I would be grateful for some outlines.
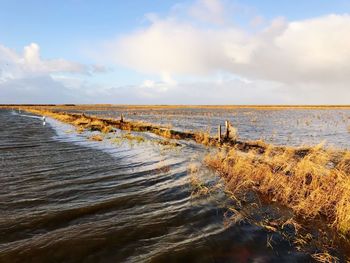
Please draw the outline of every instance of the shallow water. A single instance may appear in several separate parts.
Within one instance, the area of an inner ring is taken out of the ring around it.
[[[283,262],[308,262],[308,257],[299,253],[276,234],[271,235],[261,228],[244,222],[228,226],[224,224],[229,200],[221,191],[208,196],[192,196],[193,187],[190,183],[188,168],[190,163],[199,163],[207,149],[190,142],[181,142],[182,148],[167,148],[152,142],[157,139],[154,135],[144,134],[147,141],[136,145],[128,142],[112,143],[114,138],[106,138],[102,143],[87,140],[90,133],[77,134],[72,127],[48,118],[45,126],[38,117],[0,109],[0,262]],[[216,175],[201,166],[200,173],[204,181],[209,184],[217,181]],[[267,247],[267,238],[272,239],[273,249]],[[117,131],[113,136],[120,136]]]
[[[346,109],[341,110],[337,109],[285,109],[281,110],[241,109],[207,109],[203,108],[149,109],[145,110],[137,109],[113,108],[113,110],[99,111],[85,111],[86,113],[109,117],[119,118],[122,112],[127,119],[169,125],[178,130],[196,130],[209,131],[213,134],[216,134],[218,125],[224,126],[225,120],[229,120],[237,130],[239,137],[243,140],[255,140],[262,139],[270,143],[278,145],[291,145],[295,146],[306,145],[314,145],[323,142],[332,147],[350,149],[350,110]]]

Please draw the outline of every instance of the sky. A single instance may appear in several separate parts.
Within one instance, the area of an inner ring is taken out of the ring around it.
[[[271,1],[245,0],[195,0],[173,1],[163,0],[135,1],[103,0],[99,1],[77,0],[45,1],[33,0],[0,0],[0,103],[102,103],[125,104],[350,104],[350,0]]]

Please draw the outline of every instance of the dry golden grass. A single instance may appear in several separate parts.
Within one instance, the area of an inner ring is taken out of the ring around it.
[[[173,148],[183,146],[175,141],[165,140],[156,140],[155,142],[160,145],[164,146],[168,148]]]
[[[203,182],[199,177],[198,172],[198,166],[194,165],[195,164],[190,164],[188,168],[190,176],[189,178],[190,180],[190,185],[192,186],[193,190],[191,194],[191,196],[195,197],[198,196],[203,195],[207,195],[210,191],[210,190]]]
[[[83,133],[84,129],[85,130],[83,126],[77,126],[76,129],[77,133],[80,133],[78,134]]]
[[[339,262],[339,260],[338,258],[333,256],[326,252],[322,253],[316,253],[311,255],[313,259],[317,261],[317,262],[324,263],[335,263]]]
[[[90,116],[83,114],[73,114],[62,112],[55,112],[48,110],[26,108],[23,109],[27,111],[38,115],[47,116],[54,118],[63,122],[71,124],[75,126],[78,133],[81,133],[85,130],[99,131],[103,133],[107,133],[112,132],[114,127],[123,130],[129,131],[129,132],[122,135],[121,138],[116,138],[111,141],[114,143],[119,144],[125,139],[131,142],[141,143],[145,141],[144,137],[136,135],[130,134],[131,131],[135,131],[139,132],[146,131],[154,133],[167,139],[168,140],[158,140],[156,141],[158,144],[170,147],[177,147],[182,145],[173,141],[169,141],[169,139],[181,139],[180,135],[182,134],[186,137],[187,135],[184,133],[179,133],[168,128],[164,127],[157,126],[149,123],[141,122],[131,122],[109,119],[105,119],[98,117]],[[99,139],[89,137],[93,140],[100,141]]]
[[[208,145],[210,144],[210,139],[209,132],[205,132],[199,131],[201,132],[196,132],[195,135],[195,140],[196,142],[201,144]]]
[[[127,134],[123,134],[122,137],[123,139],[127,139],[131,141],[134,141],[138,143],[144,142],[146,140],[141,136],[137,136],[130,133],[125,133]]]
[[[103,137],[102,136],[97,134],[98,135],[93,135],[89,137],[90,140],[95,141],[103,141]]]
[[[82,114],[78,114],[61,112],[56,112],[49,110],[26,107],[21,109],[35,114],[45,116],[49,116],[56,119],[66,123],[72,124],[78,128],[79,132],[81,132],[85,129],[100,131],[106,133],[113,131],[113,128],[130,131],[145,132],[150,132],[158,135],[163,137],[167,139],[194,139],[197,134],[189,132],[184,132],[176,131],[166,127],[161,126],[143,122],[133,121],[122,121],[113,119],[109,119]],[[213,143],[215,140],[206,135]]]
[[[154,134],[155,132],[156,134],[168,139],[180,139],[180,137],[178,135],[174,134],[173,133],[171,129],[166,128],[162,128],[158,130],[155,130]]]
[[[289,207],[298,215],[308,220],[321,216],[326,218],[327,222],[345,236],[350,236],[350,179],[349,174],[350,156],[349,152],[342,153],[325,150],[320,145],[309,149],[307,153],[301,154],[296,149],[290,148],[280,149],[276,150],[272,147],[266,148],[265,152],[261,154],[251,151],[243,153],[235,149],[222,151],[216,154],[207,156],[206,163],[211,167],[215,168],[225,180],[229,189],[235,194],[241,195],[250,190],[260,193],[271,201],[278,202]]]

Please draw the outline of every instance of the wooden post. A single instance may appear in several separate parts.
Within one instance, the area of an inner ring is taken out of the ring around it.
[[[121,113],[120,118],[120,122],[123,122],[124,121],[123,117],[123,113]]]
[[[221,143],[221,125],[219,125],[218,128],[218,142]]]
[[[225,123],[226,131],[225,138],[228,139],[229,137],[229,127],[230,125],[228,120],[226,120]]]

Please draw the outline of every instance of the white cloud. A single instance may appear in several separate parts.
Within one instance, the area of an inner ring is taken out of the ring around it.
[[[260,26],[264,24],[265,20],[261,15],[258,15],[254,17],[250,20],[250,25],[254,27],[256,27]]]
[[[350,21],[350,16],[346,14],[338,15],[334,14],[297,21],[288,21],[284,18],[276,17],[264,28],[257,32],[255,27],[250,30],[241,28],[224,20],[227,15],[222,1],[198,1],[188,9],[192,17],[186,17],[182,14],[171,13],[168,17],[162,18],[157,17],[151,20],[149,25],[111,41],[106,46],[106,54],[112,62],[122,65],[146,74],[158,74],[162,76],[164,72],[173,79],[191,76],[203,76],[212,75],[218,72],[226,72],[255,82],[264,81],[279,82],[293,98],[294,90],[306,90],[311,91],[315,94],[313,102],[324,101],[323,96],[315,93],[329,94],[326,90],[333,89],[343,92],[345,84],[350,84]],[[330,97],[329,103],[345,102],[343,98],[339,95]],[[216,26],[204,26],[196,22],[204,20]],[[259,94],[258,84],[255,92]],[[299,103],[297,98],[293,103]],[[262,23],[260,17],[258,23]]]
[[[71,74],[78,74],[88,76],[94,73],[106,72],[106,68],[101,65],[89,65],[89,66],[63,59],[42,59],[40,55],[40,46],[34,42],[24,47],[23,52],[18,52],[0,44],[0,103],[71,103],[75,101],[86,102],[87,98],[83,98],[84,88],[86,84],[83,79]]]
[[[189,9],[189,14],[195,18],[201,21],[208,22],[221,25],[225,23],[226,17],[225,7],[221,1],[219,0],[197,0]]]
[[[106,45],[107,54],[104,55],[115,62],[142,72],[163,74],[164,71],[168,74],[207,74],[219,70],[230,67],[233,60],[237,63],[244,63],[248,61],[254,47],[254,43],[250,43],[247,35],[243,32],[233,28],[222,30],[205,30],[197,28],[189,24],[185,24],[172,19],[158,20],[145,29],[137,31],[121,38]]]
[[[285,54],[286,58],[290,65],[294,65],[295,77],[305,78],[308,80],[344,80],[348,81],[350,78],[349,72],[350,68],[350,35],[347,33],[350,32],[350,15],[330,15],[323,17],[289,23],[285,31],[275,38],[275,44],[278,49]]]
[[[31,43],[31,44],[25,47],[22,54],[15,51],[0,44],[0,63],[1,69],[0,80],[4,81],[7,79],[16,79],[37,76],[41,76],[49,74],[66,72],[65,73],[88,73],[88,67],[79,63],[69,61],[62,59],[49,59],[43,60],[40,56],[40,49],[39,45],[35,43]]]

